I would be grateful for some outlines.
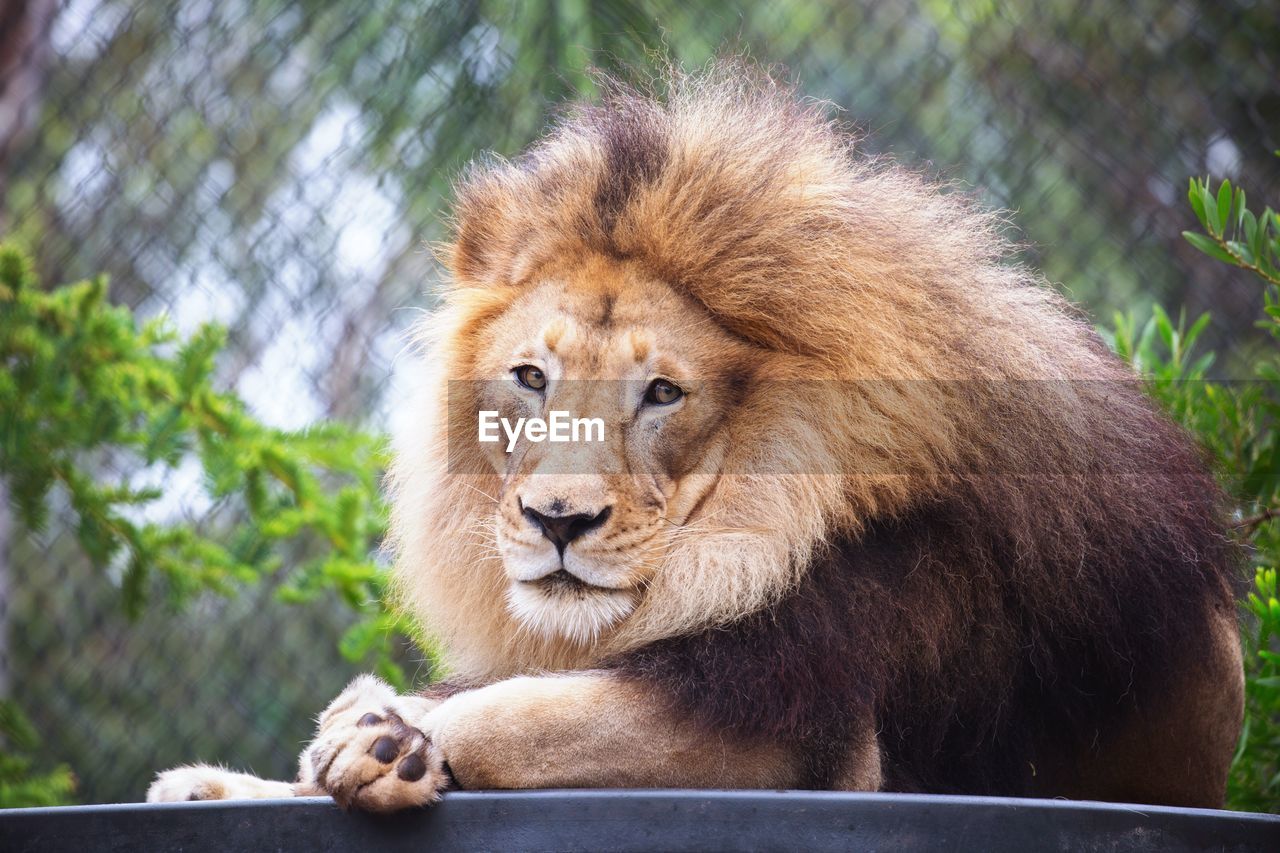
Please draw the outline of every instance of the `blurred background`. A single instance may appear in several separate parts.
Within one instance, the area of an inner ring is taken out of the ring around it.
[[[659,53],[694,66],[727,49],[783,65],[809,95],[833,101],[866,134],[862,145],[958,182],[1012,213],[1025,258],[1100,321],[1156,304],[1214,316],[1203,340],[1221,353],[1213,370],[1226,378],[1248,371],[1262,292],[1237,272],[1196,252],[1179,234],[1196,226],[1185,197],[1190,176],[1247,177],[1250,194],[1280,202],[1280,133],[1280,0],[1019,0],[858,0],[840,3],[781,0],[735,8],[729,3],[545,0],[516,3],[414,0],[1,0],[0,5],[0,237],[25,245],[46,285],[108,272],[111,299],[145,317],[167,314],[183,333],[211,320],[230,330],[218,377],[269,424],[294,429],[331,417],[383,430],[396,426],[398,393],[412,368],[402,339],[438,274],[423,244],[441,237],[451,178],[485,149],[511,155],[542,131],[555,104],[593,90],[589,68],[649,67]],[[132,621],[123,613],[119,577],[90,567],[57,512],[38,534],[17,529],[0,499],[0,695],[18,700],[43,738],[42,757],[73,769],[81,803],[140,800],[154,770],[192,760],[222,762],[275,778],[291,778],[314,716],[360,667],[334,650],[353,613],[337,599],[283,604],[270,577],[232,597],[204,595],[180,609],[157,604]],[[190,520],[203,513],[197,478],[179,470],[161,484],[170,511]],[[404,648],[409,673],[427,674],[419,653]]]

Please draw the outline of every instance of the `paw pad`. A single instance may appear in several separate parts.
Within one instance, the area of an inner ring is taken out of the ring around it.
[[[396,739],[390,736],[384,736],[379,738],[373,743],[372,754],[376,760],[383,764],[390,764],[399,754],[400,749]]]
[[[400,779],[407,782],[415,782],[422,778],[426,772],[426,764],[422,757],[416,754],[410,754],[397,766],[397,774]]]

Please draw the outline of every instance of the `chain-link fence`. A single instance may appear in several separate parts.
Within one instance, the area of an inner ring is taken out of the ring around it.
[[[510,155],[540,131],[553,104],[592,87],[585,69],[651,66],[656,51],[693,66],[726,49],[783,64],[809,94],[840,104],[866,135],[864,148],[923,165],[1013,211],[1028,260],[1098,316],[1158,303],[1215,313],[1208,344],[1223,351],[1217,371],[1245,372],[1262,295],[1248,278],[1197,254],[1179,235],[1193,225],[1184,196],[1191,175],[1240,178],[1254,198],[1280,199],[1280,11],[1277,0],[1135,0],[1123,6],[1090,0],[817,2],[781,0],[736,10],[721,3],[374,0],[7,0],[0,4],[0,235],[25,244],[48,284],[108,272],[114,300],[147,315],[166,311],[184,332],[209,319],[227,325],[232,339],[221,373],[267,421],[289,427],[332,415],[385,427],[394,421],[403,332],[436,274],[423,243],[439,237],[449,181],[465,161],[486,148]],[[84,802],[137,799],[156,768],[194,759],[225,762],[286,779],[316,713],[353,672],[332,647],[349,615],[339,604],[279,605],[269,584],[232,600],[205,598],[179,613],[155,606],[136,623],[124,619],[116,579],[90,569],[56,521],[38,537],[12,528],[0,564],[1,685],[33,715],[51,756],[76,770]],[[182,501],[181,477],[165,484],[181,514],[200,513]]]

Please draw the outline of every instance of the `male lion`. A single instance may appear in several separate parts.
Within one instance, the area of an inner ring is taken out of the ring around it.
[[[1237,551],[1226,534],[1221,497],[1195,446],[1144,397],[1138,382],[1063,299],[1007,256],[999,219],[913,173],[857,155],[853,140],[815,104],[740,62],[692,76],[672,73],[656,94],[612,83],[600,105],[578,107],[519,159],[476,165],[459,184],[454,237],[444,253],[453,281],[423,334],[429,382],[393,470],[395,567],[403,600],[435,635],[452,676],[420,695],[402,696],[372,677],[360,677],[322,714],[296,783],[268,782],[202,765],[160,773],[149,800],[330,794],[340,805],[382,812],[436,801],[443,789],[641,786],[845,789],[1068,797],[1218,807],[1242,715],[1242,674],[1233,594]],[[479,412],[531,418],[557,409],[604,418],[601,442],[477,441]]]

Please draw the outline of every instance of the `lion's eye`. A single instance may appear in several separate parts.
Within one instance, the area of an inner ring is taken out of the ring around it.
[[[645,402],[658,405],[666,405],[678,401],[684,394],[683,390],[674,384],[664,379],[656,379],[649,386],[645,395]]]
[[[513,372],[518,383],[527,388],[540,391],[546,387],[546,377],[543,371],[539,368],[533,365],[522,365],[514,368]]]

